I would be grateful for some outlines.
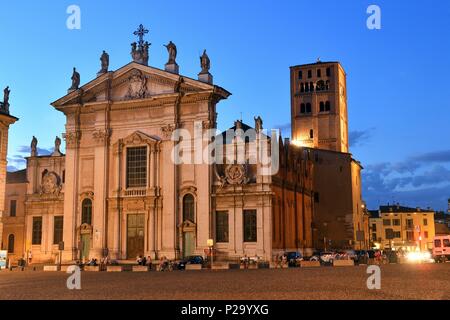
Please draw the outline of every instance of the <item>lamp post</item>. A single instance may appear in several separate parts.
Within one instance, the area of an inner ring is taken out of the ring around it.
[[[208,239],[207,242],[207,246],[208,246],[210,250],[211,262],[211,271],[213,268],[213,254],[214,240],[212,239]]]

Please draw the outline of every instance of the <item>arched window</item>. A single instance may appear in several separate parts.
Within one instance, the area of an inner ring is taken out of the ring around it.
[[[322,100],[320,103],[320,112],[324,112],[325,110],[325,104]]]
[[[330,102],[328,101],[326,101],[325,106],[325,111],[328,111],[326,112],[330,111],[331,107]]]
[[[300,91],[302,94],[305,90],[304,83],[301,83],[300,90]]]
[[[306,106],[306,113],[311,113],[312,109],[311,108],[311,103],[307,103]]]
[[[195,222],[195,217],[194,202],[194,198],[192,194],[186,194],[183,198],[183,221],[190,220],[188,221]]]
[[[301,103],[300,109],[300,113],[303,114],[306,112],[306,105],[303,103]]]
[[[310,92],[313,92],[314,90],[314,83],[312,82],[310,82]]]
[[[92,200],[90,199],[84,199],[82,203],[82,219],[81,223],[91,225],[92,223]]]
[[[9,234],[8,241],[8,253],[14,253],[14,249],[15,243],[14,245],[15,239],[15,237],[12,233],[10,236]]]
[[[321,69],[317,69],[317,77],[320,78],[321,76]]]
[[[305,92],[309,92],[309,84],[307,83],[305,83]]]

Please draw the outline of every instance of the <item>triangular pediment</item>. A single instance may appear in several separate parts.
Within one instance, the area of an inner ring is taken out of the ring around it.
[[[158,137],[149,135],[140,131],[136,131],[134,132],[128,136],[122,139],[124,145],[152,145],[157,143],[161,141],[162,140]]]
[[[171,73],[167,71],[133,62],[132,62],[115,71],[111,71],[100,76],[72,92],[52,103],[55,108],[60,108],[66,106],[90,103],[100,103],[105,101],[118,102],[147,99],[153,99],[164,96],[177,95],[181,92],[185,94],[190,94],[210,91],[217,93],[226,98],[231,94],[219,87],[183,76]]]

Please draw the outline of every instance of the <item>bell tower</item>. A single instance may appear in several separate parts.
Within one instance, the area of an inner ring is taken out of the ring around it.
[[[3,227],[2,220],[5,209],[5,193],[6,181],[7,159],[8,142],[9,126],[17,121],[18,119],[10,114],[9,95],[10,91],[8,86],[4,90],[4,97],[3,102],[0,102],[0,242],[3,237]]]
[[[291,86],[291,107],[292,139],[295,144],[307,147],[349,153],[348,136],[348,124],[346,78],[345,72],[339,62],[321,62],[319,59],[316,63],[303,65],[294,66],[290,68]]]

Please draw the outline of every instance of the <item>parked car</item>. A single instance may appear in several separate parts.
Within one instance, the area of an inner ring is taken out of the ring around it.
[[[333,252],[318,252],[320,253],[315,253],[310,259],[310,261],[318,261],[322,264],[327,265],[332,265],[334,260],[336,259],[337,253]]]
[[[303,257],[301,253],[299,252],[286,252],[285,254],[287,258],[289,268],[290,267],[296,267],[300,265],[300,261],[304,260],[303,259]]]
[[[448,260],[450,260],[450,235],[447,235],[443,236],[435,236],[434,238],[433,245],[432,256],[436,262],[444,262]]]
[[[190,256],[178,262],[177,267],[178,270],[185,270],[187,264],[199,264],[203,266],[205,262],[205,261],[202,256]]]

